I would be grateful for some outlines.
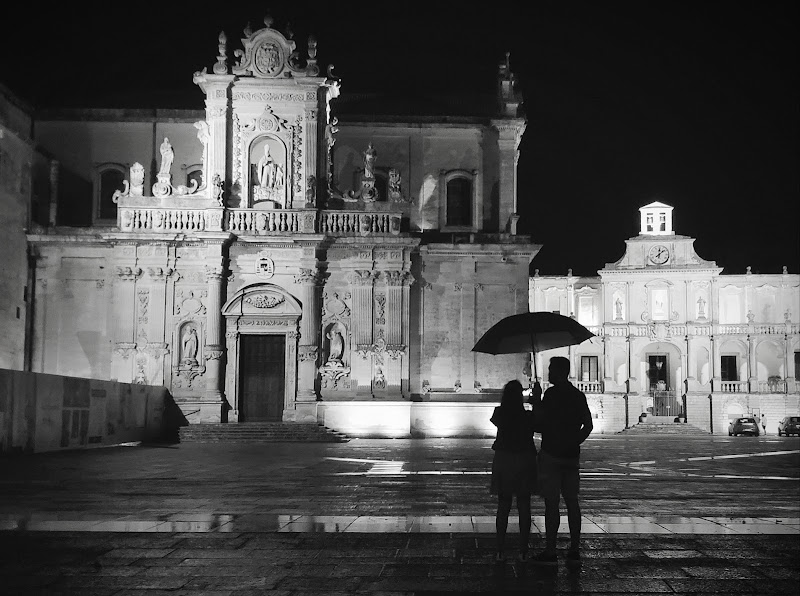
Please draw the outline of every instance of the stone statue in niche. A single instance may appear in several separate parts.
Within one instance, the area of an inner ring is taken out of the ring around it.
[[[705,309],[706,301],[701,297],[703,296],[699,297],[697,302],[698,310],[698,319],[704,319],[706,318]]]
[[[329,332],[326,335],[329,341],[329,355],[326,364],[331,365],[335,365],[337,364],[341,366],[344,348],[344,340],[341,332],[338,326],[333,326]]]
[[[198,340],[197,333],[195,327],[189,327],[184,333],[182,341],[182,362],[186,365],[197,365]]]
[[[270,144],[264,144],[264,151],[262,155],[255,166],[255,182],[253,188],[253,197],[255,201],[271,201],[283,207],[285,179],[285,174],[282,166],[278,164],[270,153]]]
[[[615,299],[615,319],[620,321],[623,317],[622,316],[622,302],[620,298]]]

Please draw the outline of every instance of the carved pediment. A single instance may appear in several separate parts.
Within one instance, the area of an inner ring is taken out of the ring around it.
[[[316,76],[320,73],[316,61],[316,41],[313,37],[309,37],[308,44],[308,56],[303,67],[300,56],[290,32],[287,32],[288,37],[272,28],[273,19],[268,16],[264,18],[265,27],[253,33],[248,26],[244,31],[246,37],[241,39],[244,49],[238,49],[233,53],[238,59],[238,63],[232,67],[232,73],[239,76],[248,75],[263,79],[269,79],[291,77],[295,75]]]

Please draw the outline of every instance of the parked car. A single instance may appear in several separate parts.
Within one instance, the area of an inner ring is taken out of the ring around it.
[[[800,416],[786,416],[778,422],[778,436],[786,435],[789,436],[793,434],[800,436]]]
[[[729,436],[737,436],[741,434],[751,434],[758,437],[760,433],[759,429],[759,425],[754,417],[743,417],[734,419],[730,422],[728,432]]]

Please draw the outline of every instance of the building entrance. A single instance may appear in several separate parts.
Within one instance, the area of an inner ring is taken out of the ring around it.
[[[283,415],[285,386],[285,347],[286,337],[282,334],[250,335],[242,334],[240,338],[240,373],[239,422],[250,422],[280,421]]]

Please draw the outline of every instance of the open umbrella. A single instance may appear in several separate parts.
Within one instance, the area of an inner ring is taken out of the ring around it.
[[[570,345],[577,345],[595,335],[573,318],[550,312],[526,312],[505,317],[487,330],[471,351],[493,354],[504,354],[533,352],[534,375],[533,379],[537,379],[535,352]]]

